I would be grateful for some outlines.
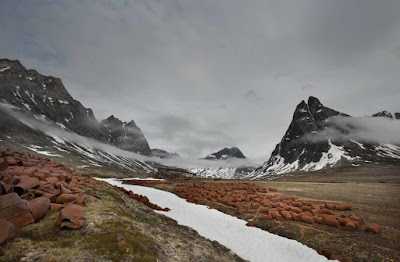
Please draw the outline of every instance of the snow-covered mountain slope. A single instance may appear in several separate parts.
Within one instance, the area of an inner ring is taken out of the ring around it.
[[[15,106],[37,118],[55,123],[59,128],[73,132],[77,134],[115,145],[125,150],[136,152],[146,155],[152,154],[146,139],[143,134],[133,121],[123,125],[113,125],[116,121],[109,121],[102,125],[95,118],[92,110],[83,106],[80,102],[74,99],[69,93],[62,83],[61,79],[50,76],[44,76],[34,70],[28,70],[17,60],[0,59],[0,102],[6,103]],[[4,138],[4,132],[0,132],[0,139]]]
[[[221,163],[222,167],[210,167],[196,168],[190,169],[191,172],[196,174],[197,177],[208,178],[238,179],[243,179],[245,178],[254,171],[254,167],[245,165],[239,167],[235,167],[235,165],[229,166],[229,163],[235,162],[237,160],[245,160],[246,158],[239,148],[235,147],[229,148],[224,148],[217,152],[208,155],[203,159]]]
[[[6,127],[1,129],[2,138],[0,140],[0,147],[4,148],[11,147],[20,150],[29,150],[58,160],[70,165],[80,167],[100,166],[109,167],[116,167],[134,171],[151,172],[155,170],[155,166],[161,166],[147,160],[150,158],[135,153],[123,150],[114,146],[95,139],[82,136],[67,130],[60,129],[56,123],[42,118],[36,119],[22,109],[8,104],[0,103],[0,126]]]
[[[373,137],[375,135],[379,137],[380,125],[385,124],[385,128],[397,127],[399,123],[391,114],[386,111],[375,114],[374,117],[355,118],[343,113],[333,110],[322,105],[318,99],[314,97],[310,97],[307,104],[304,100],[297,106],[288,129],[280,142],[276,146],[269,160],[251,174],[249,178],[256,179],[262,179],[271,176],[296,171],[310,171],[341,166],[359,166],[365,163],[372,162],[390,164],[400,164],[400,141],[395,141],[391,140],[391,143],[381,142]]]
[[[233,167],[219,167],[217,168],[196,168],[190,169],[190,172],[194,173],[197,177],[206,178],[213,178],[232,179],[246,179],[254,170],[254,168],[250,167],[239,168]]]

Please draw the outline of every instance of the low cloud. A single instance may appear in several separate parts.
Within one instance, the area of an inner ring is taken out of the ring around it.
[[[311,136],[309,135],[303,139],[313,142],[318,142],[325,141],[328,139],[343,141],[350,140],[350,139],[361,142],[374,143],[378,143],[400,144],[400,121],[382,117],[335,117],[327,120],[325,129]]]
[[[207,168],[230,167],[258,167],[261,163],[260,159],[256,160],[246,159],[213,160],[213,161],[201,159],[190,159],[179,157],[171,159],[162,159],[154,157],[150,157],[123,150],[114,146],[86,137],[62,129],[52,122],[34,118],[30,113],[22,111],[18,107],[5,103],[0,103],[0,112],[10,115],[22,123],[31,128],[42,132],[46,135],[53,138],[54,140],[71,142],[85,147],[102,151],[132,159],[143,161],[155,162],[167,166],[185,168]],[[190,125],[181,120],[175,118],[171,118],[173,123],[177,124],[181,127],[185,126],[190,128]]]

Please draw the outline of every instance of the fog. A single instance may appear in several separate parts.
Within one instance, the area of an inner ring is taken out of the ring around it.
[[[312,136],[308,136],[304,138],[312,142],[316,142],[325,141],[329,138],[335,140],[349,140],[351,139],[359,142],[374,143],[386,143],[398,145],[400,144],[400,121],[382,117],[344,117],[338,116],[327,120],[325,129]]]
[[[57,141],[62,142],[62,141],[71,142],[79,145],[113,154],[119,156],[142,161],[156,162],[167,166],[185,168],[206,168],[229,167],[258,167],[262,162],[261,158],[257,160],[253,159],[238,159],[216,160],[191,159],[180,157],[169,159],[163,159],[141,155],[133,152],[126,151],[100,141],[76,134],[62,129],[53,122],[49,120],[43,120],[43,118],[35,118],[30,112],[26,112],[15,106],[5,103],[0,103],[0,110],[12,116],[17,120],[33,129],[40,131]]]

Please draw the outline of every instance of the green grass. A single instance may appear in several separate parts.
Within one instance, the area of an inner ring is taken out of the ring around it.
[[[157,252],[154,242],[148,237],[135,229],[130,223],[122,220],[111,219],[100,225],[108,230],[106,232],[84,237],[81,243],[86,248],[94,250],[98,254],[107,259],[114,261],[155,261]]]
[[[117,196],[118,193],[113,189],[111,188],[103,187],[101,188],[97,191],[101,194],[106,195],[110,195],[114,197]]]
[[[85,192],[89,193],[93,191],[93,189],[89,187],[85,187],[81,185],[77,185],[76,187],[80,189],[85,191]]]

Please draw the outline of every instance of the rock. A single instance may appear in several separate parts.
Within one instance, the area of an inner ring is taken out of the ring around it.
[[[269,191],[273,192],[277,192],[277,188],[269,188]]]
[[[35,222],[39,220],[45,216],[48,212],[50,208],[50,201],[48,198],[44,197],[40,197],[29,201],[27,204],[27,206],[31,212],[35,220]]]
[[[371,223],[373,224],[369,224],[367,227],[367,231],[372,233],[376,234],[381,232],[381,229],[379,225],[375,223]]]
[[[82,207],[76,204],[71,204],[61,210],[57,219],[57,224],[62,230],[62,228],[75,229],[79,229],[83,227],[84,225],[84,212]]]
[[[1,245],[7,241],[7,240],[12,238],[15,236],[16,230],[15,226],[11,223],[5,219],[0,219],[0,245]]]

